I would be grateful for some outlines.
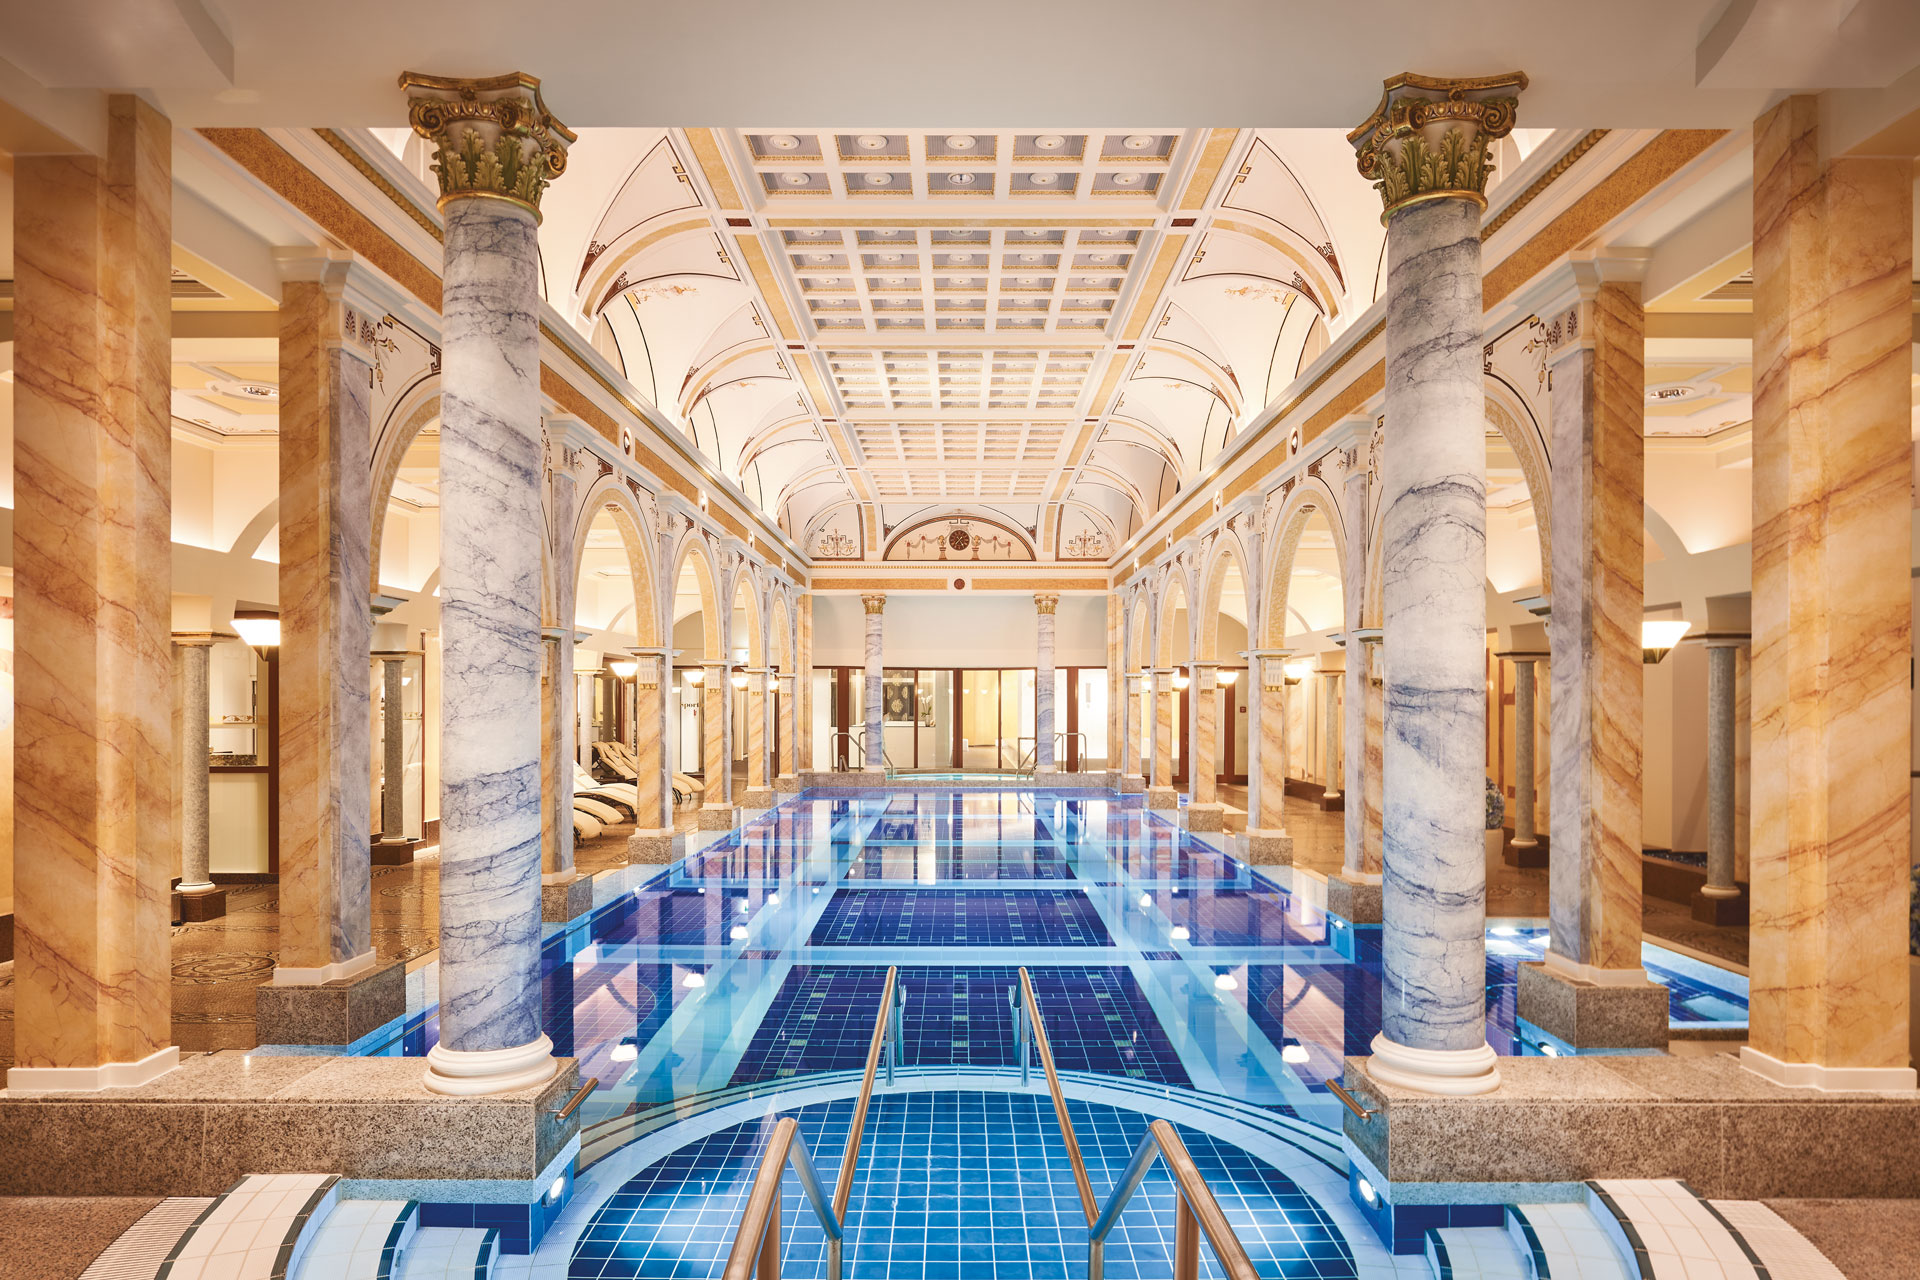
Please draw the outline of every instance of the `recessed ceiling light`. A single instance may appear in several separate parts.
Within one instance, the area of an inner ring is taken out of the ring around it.
[[[1037,283],[1037,278],[1033,277],[1020,277],[1020,283],[1025,286],[1030,286]]]
[[[1144,150],[1153,145],[1155,138],[1151,135],[1138,134],[1129,136],[1124,139],[1124,146],[1131,150]]]
[[[825,254],[813,254],[811,260],[821,263],[826,263],[832,260],[831,255]]]
[[[906,284],[905,278],[895,278],[889,278],[888,283],[895,286]]]
[[[810,180],[809,175],[802,173],[785,174],[785,180],[789,185],[798,186],[804,186],[809,184]]]
[[[887,145],[887,138],[883,135],[862,135],[858,140],[860,146],[866,150],[877,151],[884,149]]]
[[[1104,229],[1099,233],[1105,237],[1115,237],[1120,233],[1116,230],[1112,229]]]
[[[1030,176],[1030,182],[1035,185],[1044,186],[1054,185],[1057,181],[1057,175],[1050,173],[1035,173]]]
[[[896,254],[886,254],[881,256],[883,261],[892,262],[896,262],[900,260],[900,255]]]
[[[1040,229],[1028,229],[1023,233],[1030,237],[1038,237],[1043,235],[1044,231]]]
[[[893,178],[890,174],[882,172],[873,172],[865,175],[865,182],[871,186],[886,186],[891,184]]]
[[[1114,175],[1113,181],[1119,185],[1137,185],[1141,180],[1141,175],[1132,173],[1122,173]]]
[[[1035,138],[1035,146],[1043,150],[1057,150],[1065,146],[1065,138],[1060,135],[1040,135]]]
[[[1042,261],[1041,255],[1029,253],[1021,255],[1021,260],[1027,262],[1038,262]]]
[[[956,264],[962,264],[969,263],[973,260],[973,255],[969,253],[958,253],[950,256],[952,262]]]
[[[770,145],[777,149],[784,150],[793,150],[798,148],[799,140],[795,135],[773,135],[768,140]]]
[[[823,231],[816,229],[809,229],[805,234],[809,237],[817,238],[823,235]]]
[[[964,151],[972,149],[976,143],[976,139],[970,135],[951,135],[946,140],[948,148],[954,151]]]
[[[972,185],[975,181],[975,174],[968,172],[953,172],[948,175],[949,184],[960,186]]]

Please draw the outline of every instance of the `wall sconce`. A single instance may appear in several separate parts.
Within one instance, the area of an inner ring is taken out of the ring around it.
[[[1191,683],[1190,676],[1183,671],[1176,670],[1171,679],[1172,687],[1176,690],[1186,690]]]
[[[1217,681],[1222,688],[1230,688],[1237,682],[1238,669],[1226,668],[1217,672]]]
[[[686,670],[684,675],[686,683],[692,686],[700,686],[704,680],[704,673],[703,669],[697,667]]]
[[[744,690],[748,683],[748,678],[744,670],[736,668],[731,677],[732,686],[737,690]]]
[[[275,661],[281,640],[281,623],[277,610],[257,609],[235,610],[233,617],[234,630],[256,653],[262,661]]]
[[[625,681],[632,680],[637,670],[637,662],[632,659],[610,659],[606,664],[607,671],[618,680]]]
[[[1291,685],[1298,685],[1313,669],[1313,665],[1310,661],[1302,660],[1287,662],[1284,668],[1286,684]]]
[[[770,672],[767,678],[766,685],[766,692],[771,695],[778,695],[780,677],[777,672]]]
[[[1644,664],[1652,665],[1660,663],[1690,628],[1690,623],[1683,619],[1647,619],[1642,622],[1642,655]]]

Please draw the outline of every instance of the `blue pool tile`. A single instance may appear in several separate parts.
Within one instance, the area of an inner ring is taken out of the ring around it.
[[[922,889],[837,891],[812,933],[812,946],[1103,946],[1112,939],[1083,892],[1050,890],[994,891]]]

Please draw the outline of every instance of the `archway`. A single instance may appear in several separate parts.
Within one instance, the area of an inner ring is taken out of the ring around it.
[[[745,758],[745,804],[759,809],[772,805],[767,768],[767,667],[763,613],[756,585],[749,571],[743,568],[736,574],[730,598],[729,652],[735,666],[728,682],[729,690],[745,694],[730,708],[728,723],[733,735],[732,759]]]
[[[668,646],[673,675],[669,697],[669,754],[674,763],[676,800],[702,809],[701,823],[725,826],[730,812],[730,790],[725,762],[723,730],[728,666],[725,660],[716,573],[710,549],[704,539],[690,532],[683,540],[674,560],[673,593],[667,610],[670,623]]]
[[[1242,656],[1252,647],[1244,549],[1230,533],[1218,539],[1203,579],[1199,610],[1196,673],[1188,691],[1195,704],[1193,794],[1195,806],[1216,803],[1218,783],[1244,784],[1247,780],[1249,718],[1246,713],[1248,660]],[[1215,813],[1198,814],[1203,829],[1211,829]]]
[[[1153,775],[1149,793],[1149,808],[1177,809],[1175,787],[1185,780],[1191,739],[1187,692],[1193,658],[1191,594],[1185,569],[1177,564],[1169,568],[1161,590],[1155,675]]]

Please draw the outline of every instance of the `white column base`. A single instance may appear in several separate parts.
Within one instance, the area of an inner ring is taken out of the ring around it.
[[[108,1063],[90,1067],[14,1067],[7,1072],[7,1090],[58,1092],[95,1092],[110,1088],[128,1088],[146,1084],[180,1065],[178,1046],[168,1046],[136,1062]]]
[[[275,966],[271,982],[275,986],[312,986],[349,978],[374,968],[377,962],[376,951],[371,949],[347,960],[318,967],[299,967]]]
[[[1550,948],[1544,954],[1544,969],[1572,980],[1603,987],[1636,987],[1648,985],[1651,981],[1644,968],[1609,969],[1571,960]]]
[[[1739,1065],[1781,1086],[1833,1091],[1914,1092],[1920,1083],[1914,1068],[1878,1068],[1830,1067],[1819,1064],[1784,1062],[1749,1046],[1742,1046]]]
[[[536,1041],[521,1046],[489,1051],[457,1051],[438,1044],[427,1053],[428,1068],[422,1081],[429,1091],[450,1096],[473,1096],[495,1094],[540,1084],[552,1078],[558,1065],[552,1054],[553,1045],[549,1037],[543,1033]]]
[[[1403,1046],[1389,1040],[1380,1032],[1369,1045],[1372,1056],[1367,1066],[1368,1076],[1383,1083],[1426,1093],[1447,1096],[1469,1096],[1489,1092],[1498,1087],[1500,1080],[1495,1052],[1485,1042],[1472,1050],[1424,1050]]]
[[[1742,892],[1737,886],[1716,886],[1708,884],[1700,887],[1698,891],[1702,897],[1717,899],[1736,899],[1740,897]]]
[[[216,891],[219,887],[210,881],[195,883],[181,883],[176,886],[174,891],[186,895],[200,895]]]

